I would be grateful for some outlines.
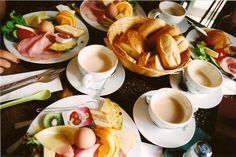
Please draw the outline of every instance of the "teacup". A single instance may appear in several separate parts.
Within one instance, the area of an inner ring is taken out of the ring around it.
[[[104,81],[113,74],[116,68],[118,63],[118,59],[114,53],[108,48],[102,45],[91,45],[82,49],[79,53],[77,58],[78,64],[79,69],[83,76],[82,83],[85,88],[89,88],[90,87],[95,83],[100,84],[98,83],[102,83],[102,81]]]
[[[191,103],[187,97],[185,96],[179,91],[175,89],[169,88],[163,88],[154,92],[154,94],[150,96],[148,110],[151,119],[158,127],[166,129],[172,129],[179,128],[183,127],[187,125],[191,119],[193,115],[193,108]],[[149,98],[148,96],[147,99]]]
[[[220,88],[223,81],[223,77],[221,73],[217,67],[210,63],[206,61],[202,60],[194,60],[189,63],[184,72],[184,76],[185,78],[187,87],[190,92],[195,93],[209,93],[215,91],[215,90]]]
[[[148,14],[148,17],[151,18],[157,18],[158,16],[169,24],[177,24],[181,22],[185,17],[186,13],[186,11],[183,6],[175,2],[169,1],[163,1],[159,3],[159,8],[151,10]]]

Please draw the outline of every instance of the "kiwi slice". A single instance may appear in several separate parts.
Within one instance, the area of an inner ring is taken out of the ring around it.
[[[49,128],[50,127],[62,125],[64,124],[62,116],[60,113],[50,113],[46,114],[46,115],[43,120],[43,125],[45,128]]]

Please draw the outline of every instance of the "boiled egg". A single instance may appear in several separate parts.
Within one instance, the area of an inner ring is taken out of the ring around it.
[[[96,136],[92,129],[86,127],[82,127],[81,129],[80,127],[76,134],[75,142],[77,146],[78,147],[82,149],[86,149],[92,147],[96,142]]]

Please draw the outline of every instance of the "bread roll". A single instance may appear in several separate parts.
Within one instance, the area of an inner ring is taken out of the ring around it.
[[[152,45],[156,43],[156,40],[158,37],[159,36],[162,34],[170,34],[172,36],[177,36],[181,34],[181,32],[179,28],[177,26],[173,25],[167,25],[164,27],[163,28],[152,35],[151,36],[148,40],[148,42],[151,46]]]
[[[188,47],[188,42],[186,38],[184,36],[180,35],[179,36],[175,36],[174,38],[176,42],[180,53],[184,52]]]
[[[162,34],[157,38],[156,45],[163,65],[165,69],[173,69],[177,68],[180,64],[181,63],[181,59],[177,44],[176,43],[174,39],[171,35],[167,34]]]
[[[142,52],[140,56],[139,56],[137,64],[140,66],[146,66],[151,53],[149,52],[143,52],[143,54]]]
[[[119,40],[119,44],[121,48],[125,50],[133,59],[138,60],[139,57],[142,52],[144,52],[145,48],[145,41],[143,37],[136,31],[132,30],[128,30],[125,34],[123,34]]]
[[[156,70],[164,70],[164,69],[161,63],[160,59],[158,55],[154,55],[152,56],[148,59],[146,67]]]
[[[230,43],[230,39],[229,38],[223,31],[219,30],[210,30],[212,31],[208,31],[207,34],[208,35],[205,40],[205,41],[207,44],[208,45],[213,47],[214,49],[223,48],[227,47]]]
[[[153,19],[143,24],[139,27],[137,31],[144,37],[146,38],[152,34],[153,33],[164,27],[166,25],[165,21],[164,21],[160,19]]]

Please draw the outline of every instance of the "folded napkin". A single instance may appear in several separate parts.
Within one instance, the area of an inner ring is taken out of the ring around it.
[[[162,153],[163,149],[160,147],[155,145],[142,142],[141,145],[141,157],[162,157]]]
[[[225,76],[224,77],[222,85],[222,89],[223,95],[236,95],[236,82],[230,79]]]
[[[186,144],[180,147],[173,149],[165,149],[163,157],[182,157],[183,153],[185,152],[193,145],[197,142],[201,140],[203,140],[209,142],[211,139],[212,138],[201,129],[197,127],[194,134],[193,138]]]
[[[42,90],[47,89],[53,92],[59,91],[63,89],[62,86],[61,82],[59,77],[50,82],[45,83],[37,82],[19,89],[11,92],[2,96],[0,96],[0,102],[3,103],[3,102],[21,98],[32,95]],[[28,72],[24,73],[9,75],[0,76],[0,85],[2,85],[10,83],[35,75],[39,74],[47,70],[40,70],[38,71]]]

